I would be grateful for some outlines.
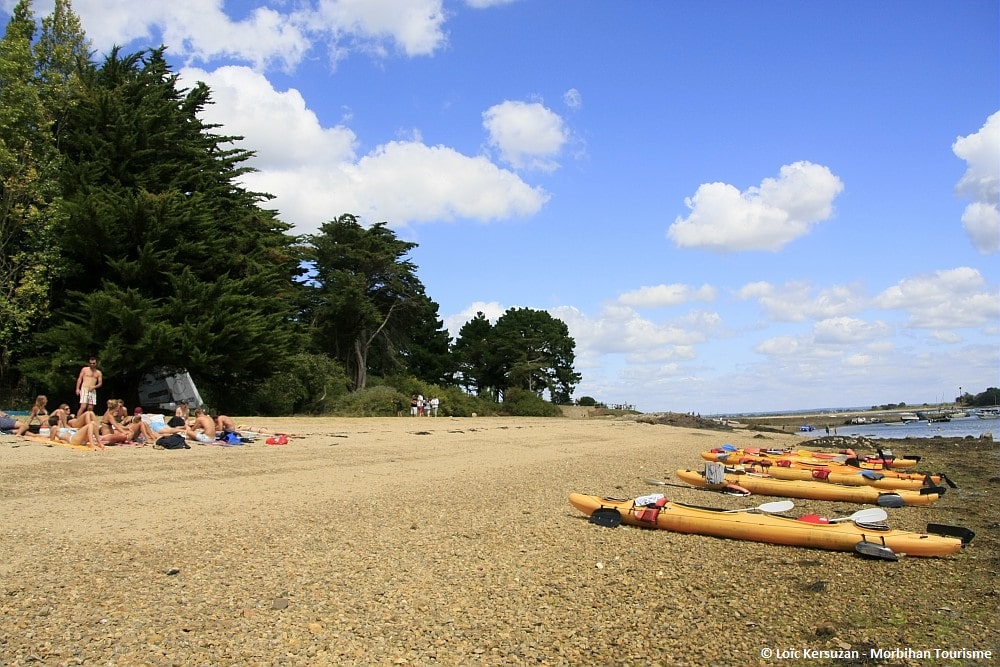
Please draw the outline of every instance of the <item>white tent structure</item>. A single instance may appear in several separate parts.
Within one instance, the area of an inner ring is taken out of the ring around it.
[[[139,388],[139,396],[140,404],[145,407],[172,410],[181,402],[186,401],[192,409],[202,406],[203,402],[192,378],[186,370],[177,372],[162,370],[144,375],[142,383]]]

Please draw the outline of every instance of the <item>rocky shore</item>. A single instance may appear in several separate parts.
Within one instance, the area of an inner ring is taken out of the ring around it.
[[[653,477],[675,484],[674,469],[701,466],[698,452],[729,441],[738,446],[810,445],[801,436],[689,428],[622,418],[558,419],[301,419],[261,422],[300,433],[285,446],[198,447],[181,451],[127,448],[88,453],[0,438],[0,662],[4,665],[336,665],[342,664],[547,665],[951,664],[914,658],[918,650],[993,650],[997,662],[1000,549],[1000,459],[994,442],[926,442],[922,468],[945,472],[960,485],[933,506],[889,510],[893,527],[920,530],[927,522],[960,524],[978,534],[964,553],[941,559],[904,558],[895,564],[852,555],[591,524],[566,503],[570,491],[631,497],[656,491],[692,504],[737,508],[761,503],[675,485],[653,488],[642,480]],[[859,508],[851,504],[797,501],[794,512],[844,516]],[[910,649],[885,657],[871,658],[871,649]]]

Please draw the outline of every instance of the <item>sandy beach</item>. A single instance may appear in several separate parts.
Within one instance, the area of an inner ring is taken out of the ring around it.
[[[676,483],[674,469],[702,466],[697,452],[729,442],[739,446],[778,446],[805,441],[800,435],[729,433],[647,424],[628,419],[406,418],[391,419],[242,419],[243,423],[297,432],[288,445],[200,446],[178,451],[128,447],[88,453],[0,437],[0,664],[9,665],[325,665],[339,664],[628,665],[847,664],[831,656],[876,647],[918,650],[994,650],[990,664],[998,663],[998,495],[996,450],[981,479],[955,474],[960,486],[934,506],[890,510],[892,527],[921,530],[927,522],[966,524],[978,537],[964,552],[944,559],[903,558],[895,564],[837,553],[591,524],[566,502],[570,491],[628,497],[658,492],[683,502],[716,507],[749,507],[773,498],[738,498],[677,486],[651,487],[644,477]],[[795,512],[848,516],[858,505],[797,500]],[[931,447],[925,463],[938,472],[954,453]],[[938,664],[938,660],[895,660],[881,664]]]

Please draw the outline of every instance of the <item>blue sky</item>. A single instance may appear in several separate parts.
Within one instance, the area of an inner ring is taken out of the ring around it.
[[[577,370],[584,376],[575,394],[645,410],[714,413],[940,401],[1000,384],[1000,50],[997,0],[953,2],[615,2],[540,0],[309,0],[141,3],[118,0],[77,0],[72,4],[98,53],[117,43],[129,52],[162,44],[185,82],[208,82],[216,102],[204,115],[257,152],[247,186],[276,195],[273,207],[302,234],[348,211],[368,223],[386,221],[401,237],[419,244],[411,259],[452,334],[479,310],[494,318],[513,306],[546,310],[566,322],[577,344]],[[32,5],[38,18],[50,12],[51,1]]]

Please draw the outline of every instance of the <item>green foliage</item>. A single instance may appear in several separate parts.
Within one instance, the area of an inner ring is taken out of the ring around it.
[[[983,393],[976,394],[972,401],[971,405],[978,407],[992,407],[1000,405],[1000,388],[992,387],[986,389]]]
[[[62,214],[58,199],[58,176],[60,161],[53,130],[59,103],[46,94],[52,87],[45,85],[45,71],[39,67],[40,56],[34,48],[35,23],[28,0],[22,0],[15,8],[0,45],[0,277],[0,384],[6,384],[11,368],[28,348],[30,333],[39,327],[48,313],[46,307],[51,291],[51,279],[58,266],[53,227]],[[62,11],[64,0],[56,0],[56,12]]]
[[[402,365],[398,352],[412,345],[414,332],[427,333],[425,322],[437,317],[437,306],[426,297],[424,287],[416,275],[416,265],[404,258],[416,245],[402,241],[383,222],[364,229],[353,215],[346,214],[323,225],[319,234],[308,237],[307,256],[312,262],[313,275],[307,285],[308,295],[303,319],[310,323],[310,334],[315,348],[339,360],[352,374],[356,389],[365,389],[370,369],[385,374],[397,372]]]
[[[474,391],[477,396],[491,396],[495,399],[505,382],[504,371],[496,354],[493,338],[493,326],[482,312],[477,312],[475,317],[464,324],[461,328],[452,349],[455,361],[459,383],[470,391]]]
[[[498,414],[500,406],[488,397],[479,397],[471,395],[454,386],[442,386],[425,382],[413,377],[396,376],[385,380],[400,392],[406,399],[404,403],[404,413],[409,414],[409,398],[414,395],[422,395],[426,398],[438,397],[440,402],[439,416],[462,417],[468,417],[474,413],[481,416]]]
[[[546,417],[561,416],[562,412],[558,406],[543,399],[533,392],[528,390],[517,388],[512,388],[505,393],[503,404],[504,412],[512,416],[523,416]]]
[[[250,411],[242,414],[258,414],[272,416],[299,414],[322,415],[328,413],[335,402],[348,393],[349,380],[343,368],[338,362],[323,355],[300,353],[289,358],[285,369],[277,372],[256,387],[253,393],[253,405]]]
[[[587,396],[583,396],[577,401],[578,405],[588,407],[592,407],[596,406],[597,402],[593,397]]]
[[[344,394],[335,401],[332,407],[335,414],[346,416],[369,417],[387,417],[396,415],[398,405],[405,403],[408,412],[409,396],[392,387],[385,385],[380,385]]]
[[[232,139],[212,135],[196,116],[210,98],[206,87],[199,85],[184,93],[177,89],[177,78],[167,67],[161,50],[122,57],[114,50],[100,67],[87,67],[81,80],[81,93],[68,110],[61,143],[70,159],[61,173],[67,214],[57,229],[64,275],[54,282],[51,325],[33,341],[40,358],[50,358],[59,350],[81,359],[92,353],[100,358],[108,390],[127,398],[134,396],[142,375],[156,367],[186,368],[222,411],[247,403],[251,387],[286,367],[285,361],[299,341],[293,327],[294,277],[298,272],[298,256],[286,226],[258,206],[259,196],[235,185],[248,152],[224,148]],[[38,362],[25,365],[37,370]]]

